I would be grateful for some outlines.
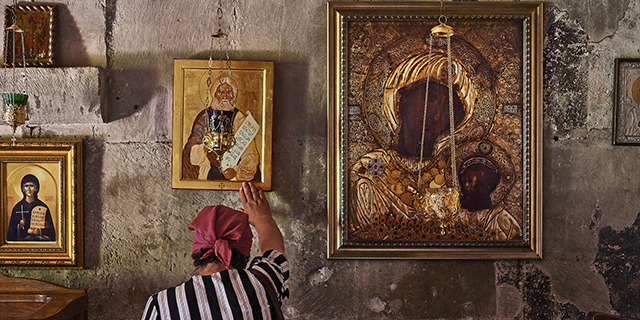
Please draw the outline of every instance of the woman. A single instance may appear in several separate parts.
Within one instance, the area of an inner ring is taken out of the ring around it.
[[[282,235],[271,215],[271,210],[263,191],[249,182],[244,182],[239,194],[245,212],[238,211],[221,205],[205,207],[191,223],[189,229],[195,231],[192,249],[192,256],[197,275],[177,287],[172,287],[154,294],[149,298],[141,320],[187,319],[276,319],[278,314],[276,310],[284,298],[289,296],[287,282],[289,275],[288,261],[284,255],[284,243]],[[246,269],[252,245],[252,234],[250,225],[255,226],[259,239],[259,246],[262,256],[255,257]],[[272,298],[268,297],[271,288]],[[264,280],[257,278],[261,274]]]
[[[22,200],[15,205],[12,211],[7,234],[7,241],[56,241],[56,235],[50,211],[48,207],[45,203],[38,199],[38,193],[40,189],[39,181],[33,174],[26,174],[21,181],[21,190],[23,194]],[[44,215],[44,223],[34,220],[32,225],[32,217],[39,216]]]

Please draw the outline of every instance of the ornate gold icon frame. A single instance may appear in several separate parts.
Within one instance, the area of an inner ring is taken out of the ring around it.
[[[0,267],[64,267],[79,268],[83,266],[83,207],[82,184],[82,139],[18,139],[15,143],[10,140],[0,140],[0,175],[1,179],[0,206]],[[26,213],[32,223],[36,207],[30,209],[28,203],[35,203],[31,200],[25,202],[27,195],[20,185],[33,182],[36,186],[35,199],[38,207],[46,209],[45,229],[53,230],[53,233],[38,232],[25,225],[22,231],[11,233],[15,229],[20,229],[21,225],[15,225],[14,216],[22,214],[23,220]],[[27,236],[15,236],[22,233]]]
[[[447,2],[445,10],[449,24],[456,30],[451,42],[458,92],[465,115],[455,127],[457,166],[463,180],[467,168],[480,166],[497,174],[499,178],[489,195],[491,203],[481,209],[469,209],[447,230],[442,230],[428,217],[418,217],[407,194],[415,184],[410,178],[416,174],[416,159],[397,152],[400,127],[412,118],[403,118],[393,86],[412,77],[417,83],[423,76],[409,72],[436,72],[434,66],[428,71],[425,51],[429,51],[428,31],[438,23],[441,7],[438,2],[328,2],[328,257],[338,259],[350,258],[469,259],[525,259],[542,257],[542,87],[543,3],[471,3]],[[424,175],[430,179],[442,174],[436,186],[451,184],[451,178],[443,170],[451,160],[447,152],[449,133],[443,133],[438,136]]]

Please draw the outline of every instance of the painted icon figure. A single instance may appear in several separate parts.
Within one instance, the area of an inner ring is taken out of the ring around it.
[[[447,56],[441,51],[429,53],[421,53],[406,59],[396,66],[385,80],[381,115],[385,117],[391,129],[392,139],[387,143],[382,133],[377,136],[379,146],[359,158],[350,168],[350,198],[355,200],[351,203],[350,232],[366,239],[381,240],[386,238],[386,230],[374,226],[385,225],[390,218],[399,224],[420,221],[428,226],[437,218],[422,211],[423,204],[415,196],[417,190],[448,188],[454,187],[450,166],[451,153],[449,149],[451,139],[450,128],[452,119],[456,137],[456,151],[463,165],[457,168],[458,182],[461,187],[461,206],[463,210],[456,217],[457,224],[475,232],[479,240],[488,235],[494,240],[514,239],[522,235],[520,224],[505,206],[501,198],[495,194],[501,179],[504,186],[499,191],[504,194],[510,185],[507,170],[512,159],[487,139],[495,139],[490,133],[492,120],[496,110],[493,95],[491,77],[485,80],[478,74],[490,74],[487,63],[478,54],[478,60],[468,62],[463,59],[452,59],[452,76],[451,119],[449,108],[449,91],[446,77],[448,70]],[[385,169],[375,172],[365,169],[373,162]],[[422,240],[441,232],[430,229]],[[451,228],[446,231],[454,236],[461,235],[457,229]],[[402,230],[402,234],[398,232],[397,239],[411,238],[404,235],[406,230]],[[494,163],[489,158],[503,161]],[[373,131],[377,130],[375,125],[370,125]],[[479,145],[489,145],[483,149]],[[391,231],[389,238],[395,237]],[[493,198],[501,199],[494,202]]]
[[[210,106],[200,112],[195,118],[190,135],[182,153],[182,179],[214,180],[250,181],[259,176],[259,156],[254,139],[250,141],[236,163],[226,169],[221,160],[214,152],[209,151],[202,141],[208,131],[207,123],[215,123],[214,117],[220,117],[214,114],[214,110],[229,111],[233,112],[232,121],[233,134],[237,134],[240,128],[248,117],[234,106],[238,93],[238,87],[235,81],[229,77],[221,76],[212,83],[211,90],[212,101]]]
[[[56,235],[50,211],[47,205],[38,198],[38,193],[40,189],[40,183],[36,176],[28,174],[23,177],[20,185],[24,197],[14,207],[11,214],[9,225],[7,232],[7,241],[56,241]]]

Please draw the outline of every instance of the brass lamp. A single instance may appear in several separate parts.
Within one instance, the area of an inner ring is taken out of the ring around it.
[[[215,152],[219,160],[225,152],[235,145],[235,138],[233,132],[233,119],[235,112],[233,111],[210,109],[212,110],[207,110],[207,131],[202,140],[203,145],[207,148],[209,152]]]

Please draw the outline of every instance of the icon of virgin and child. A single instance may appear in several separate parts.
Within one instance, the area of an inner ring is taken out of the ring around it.
[[[256,146],[255,139],[259,126],[249,111],[243,112],[236,105],[239,90],[237,82],[229,76],[221,76],[211,82],[210,89],[211,104],[197,114],[193,123],[191,132],[182,152],[182,179],[201,180],[215,180],[250,181],[260,177],[259,167],[260,157]],[[214,126],[218,126],[234,134],[232,146],[229,150],[217,151],[210,148],[208,137],[210,133],[217,130]]]
[[[428,189],[449,188],[453,185],[450,146],[450,118],[447,73],[447,53],[435,48],[433,53],[418,53],[398,62],[390,62],[387,75],[374,74],[365,78],[365,82],[371,79],[369,86],[379,85],[382,92],[363,97],[364,119],[377,142],[373,149],[356,158],[349,171],[349,195],[350,200],[349,233],[355,235],[352,239],[366,239],[379,240],[387,237],[385,229],[377,226],[388,226],[389,222],[412,225],[430,218],[421,216],[421,205],[415,195]],[[456,221],[462,225],[473,226],[475,234],[490,235],[490,239],[505,240],[521,237],[521,203],[518,203],[517,170],[521,149],[510,147],[495,130],[519,132],[517,115],[500,115],[508,118],[513,128],[494,122],[497,112],[496,103],[495,82],[489,65],[477,51],[458,41],[456,48],[465,51],[453,57],[452,68],[453,88],[452,114],[455,132],[456,168],[461,194],[461,212]],[[415,237],[415,232],[405,233],[407,239]],[[457,231],[448,229],[453,237]],[[470,57],[474,65],[466,64]],[[397,239],[404,239],[401,232]],[[461,55],[468,59],[458,59]]]
[[[40,183],[37,177],[32,174],[25,174],[21,181],[20,187],[23,197],[13,208],[11,213],[7,235],[7,241],[56,241],[56,233],[49,208],[38,196],[40,189]]]

